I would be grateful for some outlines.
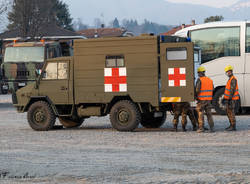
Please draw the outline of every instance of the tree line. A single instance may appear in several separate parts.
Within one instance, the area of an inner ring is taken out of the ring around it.
[[[139,24],[137,20],[132,19],[128,20],[129,19],[123,19],[121,22],[116,18],[108,24],[107,27],[114,28],[124,28],[132,32],[136,35],[138,35],[142,33],[152,33],[157,34],[161,33],[166,32],[173,28],[175,26],[167,25],[162,25],[149,21],[146,18],[143,23]],[[92,27],[87,24],[84,24],[82,20],[83,19],[78,18],[73,24],[74,29],[78,31],[78,30],[82,30],[87,29]],[[204,23],[220,21],[223,21],[225,17],[216,15],[217,16],[211,16],[204,19]],[[105,23],[98,18],[95,18],[94,23],[94,28],[101,28],[104,24]]]
[[[1,15],[7,12],[8,24],[7,29],[8,31],[15,30],[19,30],[19,35],[23,37],[30,36],[38,36],[41,29],[51,24],[54,24],[60,27],[68,30],[75,31],[91,28],[98,28],[103,27],[103,21],[99,18],[94,18],[94,26],[90,26],[86,24],[79,18],[73,22],[73,19],[70,14],[68,5],[61,0],[0,0],[0,15]],[[124,28],[132,32],[136,35],[143,33],[152,33],[157,34],[161,33],[166,32],[174,26],[162,25],[158,24],[145,19],[144,22],[140,23],[136,20],[132,19],[124,19],[120,21],[116,18],[104,27]],[[224,19],[223,16],[212,16],[205,19],[204,22],[220,21]],[[10,7],[10,11],[8,11],[8,6]]]
[[[174,26],[168,25],[161,25],[150,21],[146,19],[141,23],[138,23],[138,21],[134,19],[123,19],[121,22],[116,18],[108,24],[106,25],[104,25],[104,22],[100,20],[102,19],[96,18],[94,21],[94,26],[90,26],[86,24],[83,23],[81,19],[77,19],[74,23],[73,26],[75,30],[82,30],[90,28],[100,28],[104,26],[105,27],[112,28],[124,28],[127,30],[132,32],[136,35],[138,35],[142,33],[152,33],[157,34],[161,33],[166,32],[172,28]]]

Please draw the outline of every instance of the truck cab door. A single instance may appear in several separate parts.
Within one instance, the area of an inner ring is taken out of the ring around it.
[[[179,43],[161,43],[160,50],[160,57],[161,75],[160,100],[162,103],[175,102],[189,102],[194,101],[194,48],[193,43],[189,42],[181,42]]]
[[[65,105],[69,103],[69,61],[48,61],[46,64],[42,74],[42,77],[39,84],[39,95],[48,97],[53,103],[54,104],[58,105],[59,104],[65,104]]]

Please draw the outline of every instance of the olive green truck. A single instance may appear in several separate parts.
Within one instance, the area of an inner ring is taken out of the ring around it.
[[[54,128],[57,116],[62,125],[67,128],[80,126],[86,118],[93,116],[105,116],[109,114],[111,123],[113,128],[119,131],[132,131],[137,128],[139,124],[147,128],[156,128],[161,126],[165,122],[166,116],[166,112],[172,109],[172,102],[189,102],[194,100],[194,48],[193,43],[175,37],[157,36],[141,36],[137,37],[115,38],[103,38],[84,40],[74,40],[74,53],[72,57],[60,57],[47,60],[36,82],[28,85],[18,90],[13,95],[13,103],[18,112],[27,112],[27,119],[32,129],[42,131],[46,131]]]

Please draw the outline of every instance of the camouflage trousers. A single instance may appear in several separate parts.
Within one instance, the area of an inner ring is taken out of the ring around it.
[[[196,128],[197,126],[197,121],[191,108],[190,104],[187,102],[184,102],[180,103],[175,103],[174,105],[174,109],[173,107],[174,115],[173,124],[176,128],[178,126],[180,114],[182,117],[182,121],[181,119],[182,126],[185,130],[185,128],[187,124],[187,116],[189,116],[189,118],[193,126],[193,128]]]
[[[236,125],[235,110],[235,101],[233,100],[229,102],[226,104],[226,112],[231,126],[235,126]]]
[[[197,104],[196,111],[197,109],[198,117],[198,123],[199,129],[204,129],[204,112],[205,112],[207,117],[208,123],[210,127],[210,129],[213,129],[214,127],[214,123],[211,110],[212,106],[211,105],[211,101],[199,101]]]

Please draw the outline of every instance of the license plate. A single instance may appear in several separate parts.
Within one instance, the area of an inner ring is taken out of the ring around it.
[[[26,85],[25,83],[17,83],[19,84],[17,85],[22,87]]]

